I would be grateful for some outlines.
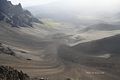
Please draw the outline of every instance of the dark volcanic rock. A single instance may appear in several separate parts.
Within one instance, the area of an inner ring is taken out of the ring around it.
[[[30,80],[29,76],[21,71],[20,72],[16,70],[13,68],[6,66],[0,66],[0,80]]]
[[[20,3],[18,5],[14,5],[10,2],[12,1],[3,0],[0,0],[0,22],[2,20],[8,22],[6,23],[10,23],[13,27],[20,27],[18,26],[24,27],[31,26],[32,28],[32,23],[34,22],[41,23],[43,22],[40,22],[37,18],[33,17],[33,16],[28,10],[24,10],[22,7]]]
[[[0,15],[0,20],[3,20],[5,17],[1,12]]]
[[[15,56],[15,55],[14,51],[11,51],[13,50],[8,47],[2,45],[2,43],[0,43],[0,54],[3,54],[1,53],[10,55]]]

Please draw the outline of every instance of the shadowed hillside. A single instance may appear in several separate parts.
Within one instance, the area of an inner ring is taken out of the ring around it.
[[[106,31],[119,30],[120,30],[120,25],[115,24],[103,23],[97,23],[99,24],[94,24],[89,26],[82,30],[84,31],[95,30]]]
[[[85,55],[86,54],[93,55],[97,54],[95,55],[99,54],[103,54],[107,53],[114,54],[119,54],[120,52],[120,44],[119,46],[120,42],[120,35],[116,35],[114,36],[108,37],[98,40],[87,42],[76,45],[72,47],[61,47],[62,49],[66,49],[64,48],[69,49],[67,51],[69,52],[65,53],[70,55],[71,53],[71,55],[75,54],[75,56],[79,56],[81,54]],[[71,59],[73,57],[72,55]],[[61,49],[60,52],[62,51]]]
[[[58,53],[60,57],[64,60],[66,60],[72,62],[78,63],[86,66],[96,68],[94,69],[102,70],[103,72],[105,71],[106,73],[110,73],[112,77],[113,75],[116,79],[114,80],[119,80],[119,76],[120,72],[119,67],[120,69],[120,61],[119,63],[120,57],[119,58],[120,54],[120,35],[114,35],[116,36],[107,37],[103,39],[93,41],[82,43],[72,47],[62,46],[59,48]]]

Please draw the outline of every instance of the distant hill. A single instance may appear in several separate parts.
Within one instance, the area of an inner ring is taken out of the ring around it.
[[[116,36],[106,37],[106,38],[93,41],[82,43],[72,47],[62,46],[58,49],[58,52],[59,56],[63,58],[64,59],[72,60],[76,60],[80,58],[81,57],[85,56],[86,55],[93,56],[98,55],[109,54],[116,55],[114,54],[119,54],[120,52],[120,35],[114,35]]]
[[[20,2],[18,5],[14,5],[10,2],[12,1],[2,0],[0,0],[0,21],[4,21],[11,24],[11,25],[15,27],[22,26],[20,27],[32,26],[32,22],[41,22],[31,14],[28,10],[24,10],[21,5]]]
[[[100,53],[101,54],[105,52],[112,53],[118,53],[119,55],[120,51],[120,35],[116,35],[111,37],[106,37],[106,38],[94,41],[83,43],[77,45],[72,47],[71,48],[80,52],[84,54],[86,53],[87,54],[91,54],[89,53],[94,54],[99,54]]]
[[[116,30],[120,30],[120,25],[115,24],[103,23],[97,23],[99,24],[94,24],[87,27],[82,30],[85,31],[94,30],[107,31]]]

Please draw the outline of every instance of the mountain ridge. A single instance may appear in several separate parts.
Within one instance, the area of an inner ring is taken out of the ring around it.
[[[32,27],[33,26],[32,23],[34,22],[39,23],[43,23],[40,21],[31,14],[32,13],[27,10],[25,10],[23,9],[21,4],[19,3],[18,5],[14,5],[10,2],[12,1],[2,0],[0,0],[0,21],[4,21],[10,24],[14,27],[19,27],[19,26],[23,27],[30,26]]]

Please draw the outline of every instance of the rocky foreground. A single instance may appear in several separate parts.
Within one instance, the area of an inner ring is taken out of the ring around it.
[[[11,67],[7,66],[0,66],[0,80],[48,80],[48,78],[31,78],[26,74],[21,71],[19,71]],[[72,80],[70,78],[66,78],[66,80]]]
[[[21,71],[17,71],[17,70],[11,67],[5,66],[0,66],[0,80],[30,80],[29,76]]]

